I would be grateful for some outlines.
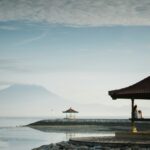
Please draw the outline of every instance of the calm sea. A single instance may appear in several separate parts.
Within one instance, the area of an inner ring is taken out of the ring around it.
[[[33,122],[44,119],[48,119],[46,118],[10,118],[6,117],[8,118],[0,118],[0,150],[30,150],[33,148],[35,148],[45,144],[56,143],[56,142],[65,141],[69,139],[70,137],[97,136],[109,135],[113,135],[113,133],[106,133],[100,132],[96,133],[88,132],[83,132],[73,133],[69,132],[69,133],[61,131],[46,131],[38,130],[27,127],[22,127],[22,125],[26,125]]]

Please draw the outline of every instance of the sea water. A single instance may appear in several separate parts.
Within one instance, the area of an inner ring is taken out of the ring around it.
[[[23,127],[23,125],[28,125],[26,124],[32,123],[39,120],[45,119],[47,118],[7,118],[9,117],[6,118],[2,117],[4,118],[0,118],[0,150],[30,150],[39,146],[48,144],[53,143],[69,140],[69,138],[74,137],[93,136],[97,136],[112,135],[114,134],[110,133],[105,134],[101,132],[95,133],[89,132],[91,133],[85,132],[87,133],[81,132],[83,133],[74,133],[68,132],[70,133],[64,132],[55,132],[57,131],[46,132],[30,128],[31,127]]]

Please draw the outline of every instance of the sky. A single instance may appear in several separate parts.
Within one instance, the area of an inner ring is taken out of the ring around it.
[[[0,0],[0,90],[13,84],[33,84],[42,86],[68,100],[85,104],[95,103],[109,105],[130,105],[129,101],[114,102],[108,95],[108,91],[111,90],[121,88],[132,84],[141,80],[149,75],[150,57],[150,2],[149,0],[75,0]],[[148,102],[137,102],[143,107],[149,105]]]

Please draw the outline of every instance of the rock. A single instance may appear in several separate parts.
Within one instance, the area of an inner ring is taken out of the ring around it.
[[[132,146],[125,146],[114,148],[113,149],[110,145],[110,147],[98,145],[98,146],[89,147],[84,145],[80,146],[82,145],[77,145],[72,143],[68,141],[66,142],[67,141],[63,141],[55,144],[44,145],[37,148],[31,149],[34,150],[150,150],[150,148],[146,149],[144,148],[140,148],[140,147],[136,145]]]
[[[95,146],[91,149],[94,150],[102,150],[102,146],[98,145],[100,146]]]
[[[133,149],[127,146],[125,147],[121,147],[120,150],[131,150]]]
[[[71,144],[72,145],[68,145],[66,148],[66,150],[77,150],[77,147],[76,146]]]
[[[62,141],[64,142],[60,142],[55,145],[58,145],[60,149],[69,150],[76,149],[76,146],[71,144],[72,143],[66,142]]]
[[[58,145],[60,147],[64,147],[69,146],[69,143],[64,141],[58,143],[55,145]]]
[[[42,145],[44,146],[40,146],[39,148],[35,148],[31,150],[50,150],[48,146],[46,145]]]
[[[58,145],[56,145],[54,146],[49,150],[60,150],[60,147]]]
[[[79,150],[89,150],[89,147],[87,146],[80,146],[76,149]]]
[[[103,150],[112,150],[112,148],[108,147],[103,147]]]
[[[53,143],[49,145],[49,148],[53,148],[56,144],[53,144]]]
[[[138,146],[132,146],[132,148],[130,149],[135,150],[140,150],[142,149]]]

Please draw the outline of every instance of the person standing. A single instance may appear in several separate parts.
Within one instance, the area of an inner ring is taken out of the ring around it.
[[[133,110],[134,118],[138,118],[138,115],[137,106],[136,104],[133,108]]]
[[[143,118],[142,113],[142,111],[140,110],[138,110],[138,118],[141,119]]]

